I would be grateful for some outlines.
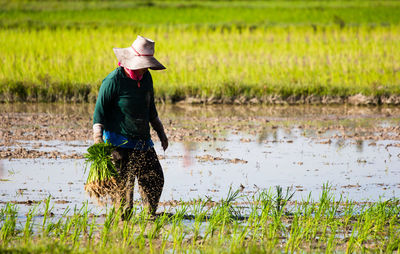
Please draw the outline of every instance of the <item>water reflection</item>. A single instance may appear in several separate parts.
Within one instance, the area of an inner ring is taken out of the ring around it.
[[[260,189],[266,189],[278,185],[285,187],[295,186],[297,191],[295,198],[299,200],[310,192],[318,196],[323,182],[333,183],[338,195],[342,193],[355,200],[377,199],[381,196],[391,197],[399,191],[398,181],[400,174],[400,150],[398,130],[394,128],[400,124],[400,108],[329,106],[221,106],[158,105],[159,113],[171,138],[170,148],[165,152],[161,151],[159,142],[155,139],[155,147],[160,157],[160,161],[165,171],[165,187],[161,201],[180,200],[208,196],[216,200],[225,197],[230,185],[234,188],[241,188],[245,195],[250,195]],[[0,184],[0,193],[3,201],[18,200],[41,200],[49,193],[57,200],[68,200],[73,205],[89,199],[84,195],[83,188],[84,180],[82,160],[42,159],[37,160],[25,159],[0,160],[0,178],[9,177],[10,181]],[[81,121],[89,124],[71,128],[90,130],[94,104],[0,104],[0,118],[14,112],[41,114],[81,115]],[[50,135],[40,135],[33,141],[19,141],[13,147],[22,146],[31,150],[56,150],[67,153],[84,153],[89,143],[73,143],[69,141],[51,139]],[[375,134],[378,126],[388,127],[394,134],[383,137]],[[47,128],[48,121],[44,117],[37,132],[45,130],[51,133],[52,127]],[[27,189],[22,196],[17,196],[18,189]],[[60,119],[54,123],[64,126],[65,121]],[[385,183],[385,189],[381,188],[380,183]],[[23,123],[18,127],[25,130]],[[11,176],[8,172],[16,172]],[[35,147],[40,142],[42,146]]]
[[[262,143],[269,138],[269,131],[267,127],[263,127],[263,128],[260,134],[258,136],[257,141],[260,145]]]
[[[337,141],[336,139],[335,145],[338,151],[343,149],[345,147],[346,143],[345,139],[338,139]]]
[[[175,117],[190,118],[197,117],[201,118],[224,117],[246,118],[253,117],[257,120],[263,119],[267,120],[288,120],[289,118],[302,119],[314,119],[317,117],[325,121],[334,121],[351,118],[356,119],[383,118],[387,119],[400,117],[400,107],[391,107],[387,106],[375,107],[363,107],[342,105],[332,106],[326,105],[322,106],[318,105],[298,105],[294,106],[286,105],[260,105],[256,106],[252,105],[191,105],[185,104],[181,105],[159,104],[157,106],[160,115]],[[87,103],[77,104],[55,103],[51,104],[47,103],[4,103],[0,105],[0,113],[14,112],[29,113],[42,113],[76,115],[83,115],[90,116],[93,114],[94,104]]]
[[[183,144],[184,148],[183,163],[183,167],[186,168],[191,167],[193,163],[193,160],[192,151],[195,151],[196,149],[196,144],[193,142],[184,142]]]
[[[363,140],[356,140],[356,144],[357,152],[361,153],[363,152],[364,142]]]

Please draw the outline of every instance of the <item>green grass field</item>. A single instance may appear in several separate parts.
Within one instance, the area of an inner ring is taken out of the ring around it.
[[[394,1],[211,1],[54,1],[46,2],[0,1],[0,56],[0,96],[2,101],[30,100],[35,101],[94,101],[102,79],[118,65],[112,47],[128,47],[138,34],[154,39],[156,43],[156,57],[167,66],[167,71],[152,71],[157,99],[176,101],[190,97],[219,99],[231,103],[233,98],[258,99],[264,102],[266,96],[278,95],[282,98],[316,95],[345,97],[359,93],[369,96],[400,96],[400,2]]]
[[[121,209],[109,208],[105,215],[99,217],[91,213],[86,204],[64,212],[63,216],[51,217],[53,208],[49,198],[40,204],[32,207],[27,214],[25,222],[18,222],[18,206],[9,203],[0,208],[0,251],[7,253],[168,253],[290,253],[296,252],[319,253],[395,253],[400,249],[399,199],[394,199],[372,203],[359,203],[341,199],[335,200],[329,186],[325,185],[320,197],[317,201],[310,198],[301,202],[289,202],[292,194],[277,187],[275,191],[268,190],[260,192],[251,197],[243,197],[239,191],[231,191],[226,198],[217,202],[199,199],[181,203],[175,210],[173,214],[163,213],[154,220],[150,220],[148,213],[135,206],[129,219],[121,221]]]

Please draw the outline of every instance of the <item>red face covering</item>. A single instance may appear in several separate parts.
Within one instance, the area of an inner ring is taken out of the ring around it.
[[[141,75],[138,74],[140,73],[136,70],[132,70],[124,67],[127,72],[127,73],[129,77],[130,78],[134,80],[137,80],[138,82],[138,87],[140,87],[140,83],[139,81],[143,78],[143,74]],[[119,64],[117,65],[122,66],[120,62],[117,63]]]

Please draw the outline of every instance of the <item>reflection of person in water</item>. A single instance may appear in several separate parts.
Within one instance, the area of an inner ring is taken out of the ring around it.
[[[155,213],[159,202],[164,182],[163,172],[154,149],[150,134],[150,124],[157,133],[163,149],[166,150],[168,146],[168,140],[158,115],[154,101],[154,95],[152,78],[148,69],[157,70],[166,69],[163,65],[154,58],[154,41],[139,35],[130,48],[114,48],[114,52],[119,62],[119,66],[104,79],[100,88],[94,112],[93,138],[95,143],[106,141],[117,147],[112,156],[117,170],[119,174],[117,178],[118,184],[122,187],[118,201],[128,211],[133,205],[133,193],[135,177],[137,178],[140,192],[144,205],[151,214]]]
[[[194,148],[194,144],[192,143],[185,142],[184,145],[184,151],[183,162],[183,166],[186,168],[190,167],[192,164],[192,156],[191,152]]]

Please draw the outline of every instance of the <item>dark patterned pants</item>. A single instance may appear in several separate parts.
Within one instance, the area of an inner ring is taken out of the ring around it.
[[[133,207],[133,202],[134,184],[136,178],[138,180],[139,190],[144,207],[148,209],[151,214],[155,214],[162,191],[164,183],[163,171],[154,148],[147,151],[143,151],[126,148],[118,148],[111,154],[117,171],[118,172],[117,183],[121,188],[118,196],[116,202],[125,209],[129,209]]]

